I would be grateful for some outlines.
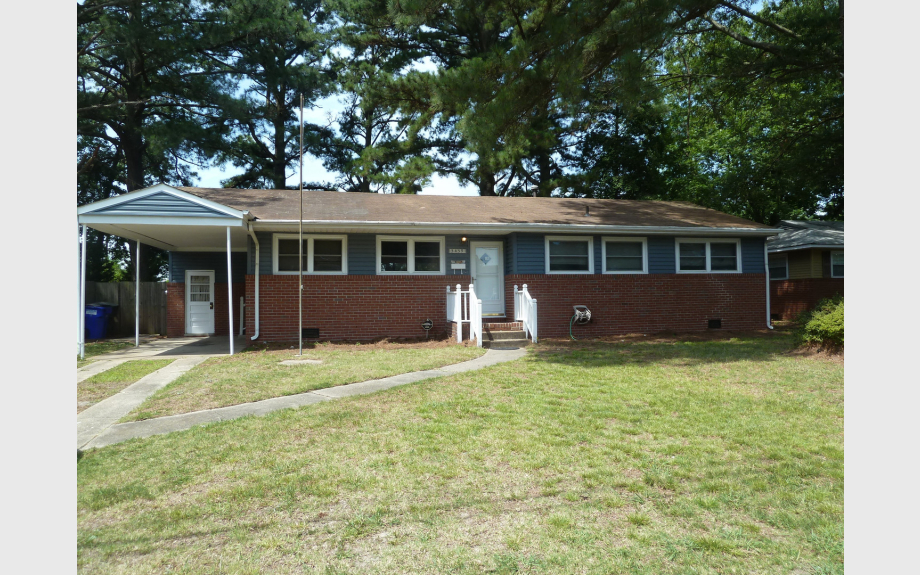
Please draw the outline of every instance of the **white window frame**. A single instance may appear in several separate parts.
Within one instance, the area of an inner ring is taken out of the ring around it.
[[[777,278],[770,275],[770,280],[780,281],[789,279],[789,273],[788,254],[768,254],[768,271],[771,266],[769,264],[769,260],[772,258],[782,258],[784,263],[785,269],[785,276],[782,278]]]
[[[709,274],[742,273],[742,261],[741,242],[739,238],[690,238],[677,238],[675,244],[675,264],[676,273],[685,274]],[[706,270],[680,270],[680,245],[683,243],[705,243],[706,249]],[[719,243],[736,243],[736,270],[711,270],[711,254],[710,245],[712,242]]]
[[[307,250],[305,254],[307,257],[307,266],[303,271],[305,275],[348,275],[348,235],[304,234],[303,237],[307,244]],[[313,248],[315,239],[333,239],[342,241],[342,271],[313,271],[314,262],[313,259]],[[272,261],[273,271],[273,275],[298,275],[299,271],[279,271],[278,258],[279,254],[278,245],[280,239],[288,239],[299,240],[299,234],[273,233]]]
[[[594,274],[594,259],[593,236],[545,236],[545,274]],[[589,267],[588,271],[550,271],[550,241],[586,241],[588,244],[588,259]]]
[[[643,237],[601,237],[602,251],[602,269],[604,274],[648,274],[648,257],[647,238]],[[641,242],[642,246],[642,271],[629,271],[607,270],[606,263],[606,246],[607,242],[625,242],[634,243]]]
[[[831,278],[839,278],[841,279],[845,277],[842,275],[834,275],[834,264],[833,260],[835,255],[839,253],[842,257],[844,253],[842,250],[835,250],[830,252],[830,268]]]
[[[445,236],[394,236],[378,235],[376,238],[376,252],[375,267],[377,275],[445,275],[445,260],[446,262],[445,240]],[[381,271],[382,249],[381,245],[383,241],[405,241],[408,243],[407,248],[407,265],[408,271]],[[440,246],[440,264],[439,271],[415,271],[415,241],[426,242],[439,242]]]

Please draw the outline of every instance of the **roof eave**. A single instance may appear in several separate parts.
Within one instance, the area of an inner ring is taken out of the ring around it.
[[[806,244],[781,247],[772,247],[768,242],[767,246],[768,252],[776,253],[808,249],[835,249],[839,250],[844,248],[844,244]]]
[[[493,233],[530,232],[620,233],[658,235],[685,235],[750,236],[766,237],[776,235],[783,230],[775,228],[751,228],[692,226],[633,226],[582,224],[508,223],[444,222],[404,222],[382,221],[340,220],[303,220],[303,224],[314,229],[335,228],[362,228],[370,231],[405,232],[438,232],[451,231],[459,233],[489,232]],[[267,231],[299,225],[299,220],[265,220],[255,219],[253,223],[253,229]]]

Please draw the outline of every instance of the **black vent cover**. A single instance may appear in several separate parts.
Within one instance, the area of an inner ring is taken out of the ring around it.
[[[319,332],[319,328],[302,328],[302,338],[318,339],[320,337]]]
[[[708,328],[711,329],[719,329],[722,327],[721,323],[721,319],[709,319],[708,322]]]

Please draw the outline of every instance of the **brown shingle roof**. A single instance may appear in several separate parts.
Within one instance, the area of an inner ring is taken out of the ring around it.
[[[527,197],[505,198],[501,197],[413,195],[389,195],[310,190],[304,192],[304,219],[310,221],[440,223],[465,224],[545,224],[619,226],[685,227],[771,229],[765,225],[686,202]],[[260,221],[275,220],[296,221],[299,213],[299,192],[295,190],[263,190],[180,187],[185,192],[243,211],[248,211]],[[584,216],[587,207],[590,215]]]

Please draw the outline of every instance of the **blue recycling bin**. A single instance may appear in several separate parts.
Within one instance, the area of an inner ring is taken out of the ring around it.
[[[101,305],[87,305],[85,309],[85,325],[86,339],[103,339],[106,335],[108,319],[112,312],[112,307]]]

